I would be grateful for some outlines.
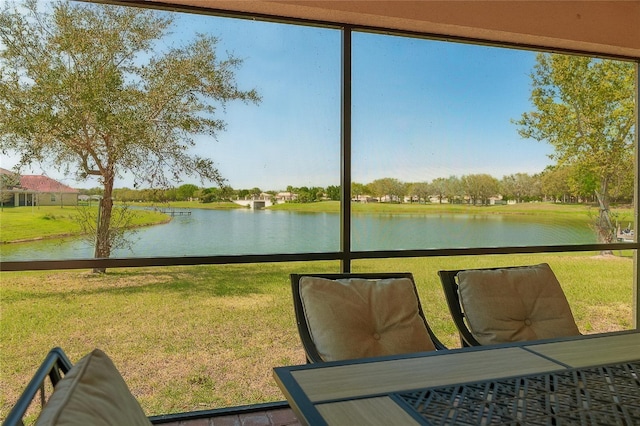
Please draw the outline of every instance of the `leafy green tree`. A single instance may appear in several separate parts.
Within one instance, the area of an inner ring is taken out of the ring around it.
[[[439,177],[441,178],[436,178],[431,182],[430,187],[432,194],[438,198],[438,204],[442,204],[444,198],[450,195],[449,186],[449,180],[446,178]]]
[[[354,199],[360,196],[368,194],[370,191],[367,185],[361,183],[353,182],[352,181],[351,188],[351,193],[352,199]]]
[[[311,187],[310,189],[310,193],[311,193],[313,197],[313,201],[321,201],[325,198],[326,193],[325,189],[321,187]]]
[[[368,186],[371,190],[375,196],[379,197],[381,201],[385,197],[389,197],[391,201],[396,201],[401,202],[403,197],[405,193],[405,188],[404,184],[397,179],[393,178],[382,178],[372,181]]]
[[[541,173],[541,190],[545,197],[550,199],[554,202],[560,202],[565,203],[570,202],[571,198],[569,183],[571,168],[567,166],[561,167],[552,167],[550,166]]]
[[[486,174],[469,174],[471,175],[466,175],[461,178],[461,182],[466,194],[470,197],[471,204],[477,204],[479,203],[484,205],[488,204],[489,198],[498,194],[499,190],[499,181],[490,175]]]
[[[340,186],[330,185],[331,186],[327,186],[326,191],[327,196],[330,200],[339,201],[340,199],[341,194],[341,190]]]
[[[139,190],[141,198],[141,200],[146,202],[157,201],[156,192],[158,191],[150,189],[149,189]]]
[[[222,188],[218,187],[207,188],[200,191],[200,203],[211,203],[220,201],[229,200],[233,197],[233,188],[225,184]],[[249,194],[249,190],[244,190],[247,191],[247,195]]]
[[[194,197],[194,195],[199,189],[200,188],[196,185],[192,184],[183,184],[176,189],[177,195],[177,199],[180,200],[188,200]]]
[[[298,194],[297,202],[302,203],[307,203],[315,201],[316,195],[312,188],[311,188],[304,186],[298,188],[294,188],[294,192]]]
[[[92,187],[94,188],[86,189],[79,189],[80,193],[88,195],[102,195],[102,193],[103,189],[99,187]]]
[[[627,164],[633,155],[633,143],[636,124],[634,110],[635,67],[631,62],[597,59],[585,57],[540,53],[537,57],[537,63],[531,75],[533,111],[524,113],[516,122],[521,136],[550,143],[555,149],[553,156],[559,166],[572,165],[582,171],[584,176],[594,176],[597,184],[593,190],[600,211],[595,226],[599,241],[609,243],[615,239],[615,226],[610,217],[610,195],[611,185],[621,164]]]
[[[625,163],[621,163],[616,174],[613,176],[610,188],[611,190],[611,200],[614,202],[628,202],[633,200],[634,184],[634,169],[633,158],[631,158]]]
[[[504,176],[500,182],[500,190],[504,198],[510,199],[514,199],[519,203],[525,200],[528,201],[535,198],[539,195],[540,185],[539,181],[537,178],[526,173],[518,173]]]
[[[569,184],[570,192],[574,195],[578,202],[585,203],[594,202],[594,194],[597,190],[598,184],[598,178],[593,170],[577,164],[571,168],[571,173],[569,176]]]
[[[428,202],[431,194],[431,185],[426,182],[415,182],[417,183],[408,184],[406,193],[411,197],[412,201],[415,196],[419,202]]]
[[[240,199],[246,199],[250,194],[251,193],[249,189],[241,189],[237,191],[237,195],[239,198]]]
[[[233,199],[235,192],[233,188],[229,185],[223,185],[220,189],[220,200],[223,201],[230,201]]]
[[[128,188],[113,189],[113,198],[118,201],[129,202],[139,200],[140,192],[136,190]]]
[[[461,200],[464,195],[464,190],[462,184],[461,179],[453,175],[445,179],[444,194],[450,203],[454,203],[461,202]]]
[[[297,187],[287,186],[287,192],[297,195],[295,199],[290,202],[299,203],[308,203],[317,201],[321,201],[325,195],[325,191],[324,188],[318,187]]]
[[[161,195],[160,200],[161,201],[167,203],[178,200],[178,192],[176,188],[166,188],[168,189],[164,189],[157,191],[159,192],[157,193]]]
[[[170,181],[179,181],[181,176],[188,175],[222,184],[224,180],[210,159],[188,154],[189,148],[195,144],[193,135],[203,134],[213,137],[225,128],[225,123],[216,117],[217,109],[234,100],[257,103],[261,100],[255,90],[241,91],[235,82],[235,71],[243,61],[232,56],[221,60],[216,53],[217,39],[203,35],[181,45],[158,50],[159,40],[169,33],[173,18],[146,9],[61,1],[50,3],[26,0],[21,8],[6,6],[0,11],[0,150],[16,152],[21,156],[20,165],[36,162],[47,163],[80,179],[95,176],[103,188],[95,250],[95,258],[109,257],[111,252],[110,236],[114,180],[126,171],[134,176],[136,186],[144,184],[154,187],[168,187]]]
[[[9,191],[16,187],[20,185],[20,178],[19,174],[15,173],[0,173],[0,206],[4,207],[3,206],[12,202],[15,193]]]

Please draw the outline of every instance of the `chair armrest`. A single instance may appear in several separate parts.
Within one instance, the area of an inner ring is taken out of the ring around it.
[[[49,352],[44,360],[12,409],[11,409],[2,425],[6,426],[23,425],[22,420],[27,410],[35,397],[37,392],[40,391],[41,408],[45,405],[46,401],[44,390],[45,382],[48,376],[53,388],[71,368],[72,364],[62,349],[57,346]]]

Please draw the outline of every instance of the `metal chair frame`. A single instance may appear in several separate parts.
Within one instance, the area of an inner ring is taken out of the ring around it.
[[[23,418],[27,410],[39,391],[41,408],[45,405],[48,399],[45,394],[45,384],[48,376],[53,388],[72,367],[72,363],[61,348],[56,347],[51,349],[40,366],[15,404],[8,414],[2,426],[6,426],[23,425]]]
[[[445,295],[448,307],[453,321],[458,331],[462,347],[481,346],[472,334],[466,322],[466,317],[463,311],[458,292],[458,284],[456,280],[457,274],[463,270],[440,270],[438,272]],[[499,268],[484,268],[486,270],[497,269]]]

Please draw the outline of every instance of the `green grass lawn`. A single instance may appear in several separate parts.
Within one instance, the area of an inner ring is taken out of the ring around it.
[[[0,419],[6,414],[50,348],[60,345],[74,362],[97,346],[110,355],[148,415],[197,410],[285,399],[272,378],[272,367],[305,362],[295,326],[288,273],[338,272],[338,261],[258,264],[112,269],[105,275],[95,275],[86,271],[2,272],[0,278]],[[502,266],[548,262],[562,283],[581,331],[590,333],[632,328],[633,261],[629,256],[599,257],[592,253],[566,254],[505,255],[364,260],[353,262],[353,271],[409,271],[414,273],[423,307],[435,332],[450,347],[457,347],[457,337],[448,312],[437,274],[437,270],[467,267]]]
[[[46,238],[56,238],[80,234],[80,228],[76,220],[79,210],[74,206],[67,206],[62,208],[58,206],[41,206],[39,207],[4,207],[0,213],[0,243],[14,242],[24,240],[32,240]],[[136,210],[132,226],[144,226],[166,222],[171,217],[154,211]]]

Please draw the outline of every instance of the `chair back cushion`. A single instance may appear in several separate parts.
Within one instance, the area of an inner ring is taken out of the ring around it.
[[[407,278],[400,278],[371,280],[360,278],[351,278],[332,280],[324,278],[305,276],[300,279],[299,288],[305,316],[311,337],[324,361],[329,361],[436,350],[421,316],[413,282]]]
[[[517,341],[525,341],[576,335],[580,334],[566,298],[556,277],[547,263],[538,265],[523,267],[486,270],[468,270],[458,272],[458,289],[461,303],[473,336],[483,345]]]
[[[107,425],[151,425],[141,407],[129,390],[124,380],[109,357],[101,350],[95,349],[74,365],[60,382],[56,386],[54,391],[37,420],[36,425],[90,425],[94,426]]]

